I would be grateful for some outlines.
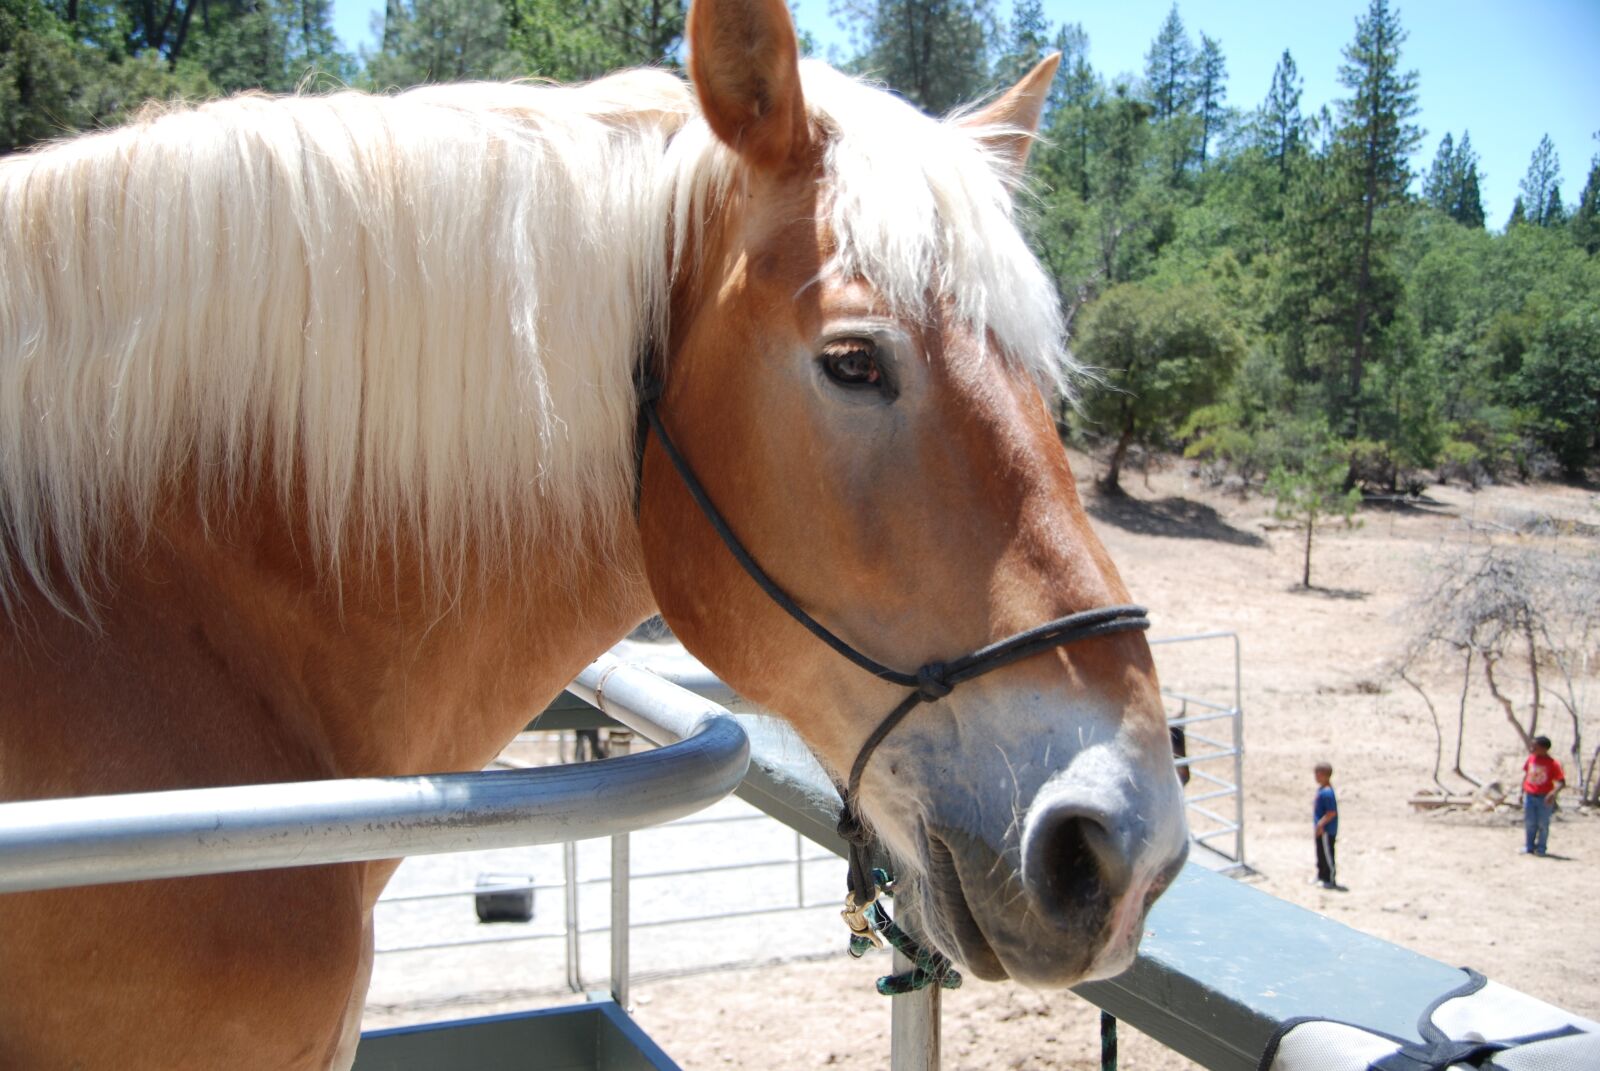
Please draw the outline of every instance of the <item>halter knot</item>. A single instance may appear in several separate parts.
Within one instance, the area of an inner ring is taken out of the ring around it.
[[[647,372],[641,365],[635,376],[635,383],[641,404],[648,404],[656,402],[661,398],[664,391],[664,385],[661,380]]]
[[[847,804],[842,808],[836,828],[838,835],[849,844],[860,847],[865,847],[871,843],[872,838],[861,819],[857,814],[854,807]]]
[[[946,666],[943,662],[930,662],[919,669],[916,675],[918,692],[925,701],[932,702],[941,699],[950,694],[954,686],[945,680]]]

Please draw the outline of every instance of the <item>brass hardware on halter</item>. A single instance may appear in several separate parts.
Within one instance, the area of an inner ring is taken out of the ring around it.
[[[884,948],[884,941],[869,918],[867,912],[877,900],[877,890],[874,889],[869,899],[860,905],[856,904],[856,894],[852,892],[846,894],[845,909],[840,913],[852,935],[852,943],[863,940],[870,941],[873,948]]]

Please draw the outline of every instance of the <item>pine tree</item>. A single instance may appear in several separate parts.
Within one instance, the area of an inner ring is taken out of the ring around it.
[[[114,3],[57,3],[50,0],[0,0],[0,154],[31,146],[43,140],[120,123],[149,100],[207,97],[217,92],[205,70],[188,58],[178,63],[156,52],[130,53],[126,41],[127,14]]]
[[[1201,137],[1198,159],[1202,171],[1206,166],[1208,151],[1214,140],[1219,137],[1226,117],[1224,102],[1226,95],[1226,62],[1218,41],[1202,33],[1200,50],[1194,66],[1194,86],[1197,110],[1201,121]]]
[[[377,88],[401,87],[428,82],[505,78],[521,73],[519,60],[508,47],[508,23],[500,0],[397,0],[386,17],[400,15],[398,26],[385,25],[384,40],[393,44],[377,56],[368,57],[366,76]]]
[[[1162,163],[1168,187],[1175,190],[1183,186],[1186,174],[1196,160],[1201,136],[1201,121],[1195,110],[1197,82],[1197,58],[1195,50],[1174,4],[1147,53],[1143,95],[1149,106],[1156,129],[1155,154]]]
[[[514,53],[520,72],[561,81],[590,80],[621,68],[649,65],[676,68],[685,30],[686,6],[681,0],[511,0],[502,0],[506,10],[508,51]]]
[[[1371,355],[1375,325],[1386,320],[1396,297],[1380,285],[1376,262],[1382,255],[1376,226],[1380,212],[1402,199],[1411,178],[1407,159],[1420,139],[1420,130],[1409,121],[1418,113],[1416,72],[1400,70],[1400,47],[1408,36],[1386,0],[1371,0],[1367,14],[1357,20],[1356,39],[1345,48],[1338,79],[1353,95],[1339,103],[1341,126],[1336,136],[1336,150],[1343,164],[1349,194],[1359,202],[1360,218],[1349,339],[1350,350],[1345,395],[1347,427],[1355,427],[1366,365]]]
[[[1447,132],[1441,141],[1432,165],[1424,179],[1423,188],[1423,198],[1426,203],[1441,212],[1448,213],[1453,199],[1456,193],[1459,180],[1455,155],[1453,135]]]
[[[1559,185],[1553,185],[1550,189],[1544,208],[1539,221],[1541,226],[1552,228],[1565,227],[1568,221],[1568,216],[1560,194]]]
[[[1445,209],[1453,219],[1466,226],[1480,229],[1486,224],[1480,189],[1481,177],[1478,157],[1471,145],[1470,132],[1464,130],[1462,138],[1455,151],[1454,158],[1455,186],[1450,203]]]
[[[1128,280],[1124,239],[1128,231],[1137,225],[1134,200],[1140,189],[1141,173],[1150,154],[1151,112],[1149,105],[1139,99],[1128,84],[1116,84],[1094,114],[1096,151],[1089,162],[1091,199],[1099,233],[1099,274],[1108,284]]]
[[[175,71],[184,63],[193,63],[206,71],[215,87],[226,92],[252,88],[283,92],[294,90],[310,72],[323,72],[342,82],[353,73],[351,59],[340,52],[332,24],[332,0],[114,0],[107,6],[116,10],[127,54],[156,53]]]
[[[1519,194],[1515,197],[1512,211],[1506,226],[1507,231],[1520,225],[1524,225],[1529,222],[1523,197]]]
[[[1088,61],[1089,39],[1080,23],[1061,26],[1052,45],[1062,56],[1061,65],[1047,101],[1045,142],[1052,148],[1045,158],[1054,169],[1056,184],[1075,193],[1081,202],[1090,198],[1090,155],[1094,137],[1095,110],[1102,95],[1101,82]]]
[[[1007,34],[1004,53],[996,64],[994,79],[1000,87],[1010,87],[1031,70],[1046,55],[1050,40],[1050,23],[1044,13],[1042,0],[1014,0],[1010,27]]]
[[[1192,106],[1193,94],[1195,50],[1174,3],[1147,55],[1145,75],[1146,95],[1152,106],[1154,120],[1160,122],[1188,112]]]
[[[1569,225],[1575,242],[1592,256],[1600,251],[1600,155],[1592,161],[1588,177]]]
[[[1478,158],[1471,146],[1470,133],[1464,131],[1460,144],[1456,145],[1451,134],[1446,133],[1440,144],[1434,162],[1424,179],[1423,198],[1427,204],[1466,226],[1481,228],[1485,222],[1481,200]]]
[[[978,98],[988,85],[994,18],[992,0],[844,0],[834,11],[859,35],[860,53],[847,65],[851,70],[878,78],[925,112],[940,115],[958,104]]]
[[[1553,225],[1547,217],[1554,193],[1554,204],[1559,208],[1559,194],[1555,192],[1559,188],[1560,174],[1559,158],[1549,135],[1545,134],[1533,152],[1527,173],[1518,185],[1529,222],[1542,226]]]
[[[1289,172],[1293,159],[1302,149],[1304,122],[1300,108],[1303,85],[1291,53],[1286,48],[1275,68],[1269,93],[1258,113],[1258,141],[1268,158],[1278,169],[1280,196],[1287,191]]]

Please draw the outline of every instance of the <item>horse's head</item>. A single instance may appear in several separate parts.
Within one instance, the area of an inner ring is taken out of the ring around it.
[[[660,414],[682,453],[741,540],[771,577],[816,619],[879,662],[910,671],[1072,612],[1129,601],[1119,576],[1088,525],[1043,394],[1063,362],[1057,298],[1011,219],[1011,197],[1056,64],[1049,59],[984,111],[941,124],[893,97],[796,60],[795,35],[781,0],[698,2],[691,10],[691,70],[704,117],[678,134],[673,299]],[[979,678],[914,711],[873,751],[861,777],[860,808],[919,893],[920,921],[940,946],[978,975],[1056,987],[1116,973],[1130,964],[1149,905],[1171,879],[1187,851],[1182,803],[1152,661],[1142,634],[1121,633],[1051,649]],[[649,578],[663,615],[686,644],[744,694],[788,716],[815,751],[842,776],[905,689],[863,672],[815,639],[760,591],[724,548],[652,437],[645,451],[640,520]]]

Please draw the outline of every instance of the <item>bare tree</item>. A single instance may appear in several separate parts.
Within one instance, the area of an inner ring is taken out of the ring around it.
[[[1448,791],[1440,779],[1444,742],[1443,726],[1431,695],[1415,677],[1419,665],[1439,658],[1462,658],[1462,676],[1458,708],[1454,772],[1475,785],[1480,782],[1462,769],[1461,760],[1473,666],[1477,664],[1490,694],[1525,749],[1538,731],[1550,697],[1566,712],[1571,739],[1572,772],[1582,799],[1593,802],[1597,796],[1596,768],[1600,763],[1600,747],[1587,756],[1584,751],[1585,698],[1594,681],[1600,614],[1592,593],[1600,589],[1600,562],[1592,553],[1566,556],[1553,547],[1490,545],[1464,551],[1441,563],[1434,587],[1419,599],[1413,611],[1422,628],[1398,665],[1398,676],[1422,696],[1434,723],[1436,742],[1434,781]],[[1525,691],[1512,683],[1525,680]]]

